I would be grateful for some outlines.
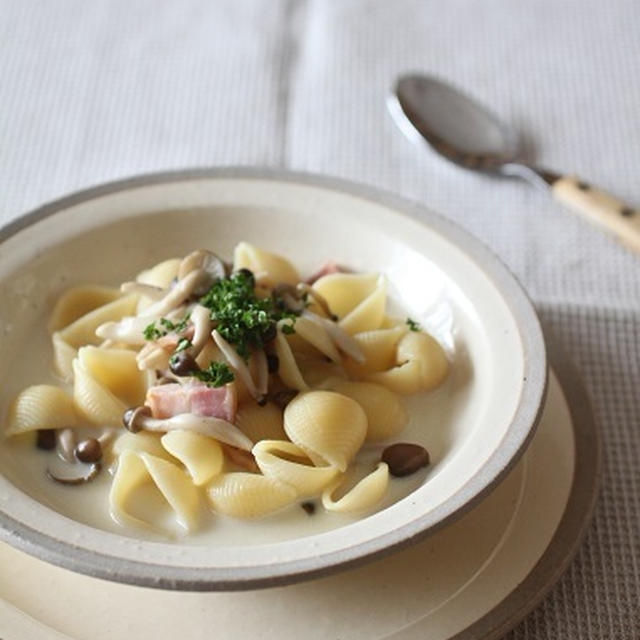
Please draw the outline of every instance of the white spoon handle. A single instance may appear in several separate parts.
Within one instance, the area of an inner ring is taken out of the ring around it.
[[[631,207],[608,193],[582,181],[575,176],[564,176],[555,181],[551,186],[552,193],[557,200],[575,212],[582,215],[593,223],[612,234],[620,241],[633,250],[640,254],[640,209]]]

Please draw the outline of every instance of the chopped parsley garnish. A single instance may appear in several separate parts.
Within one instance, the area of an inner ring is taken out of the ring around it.
[[[158,320],[158,323],[162,326],[158,328],[155,321],[151,323],[144,329],[143,334],[145,339],[150,341],[155,340],[166,335],[171,332],[180,333],[185,330],[190,316],[187,313],[182,320],[177,323],[174,323],[170,320],[163,317]]]
[[[220,387],[234,380],[234,374],[226,363],[211,361],[207,369],[195,371],[192,375],[209,386],[216,387]]]
[[[411,331],[417,332],[421,331],[421,326],[416,322],[410,318],[406,318],[406,323],[409,327]]]
[[[261,349],[276,336],[276,323],[284,318],[292,320],[288,328],[282,327],[283,333],[294,333],[293,324],[297,315],[287,309],[281,297],[276,294],[262,299],[255,294],[253,274],[246,270],[241,270],[228,277],[216,281],[205,295],[200,299],[200,303],[209,309],[211,318],[221,336],[234,346],[239,355],[247,360],[252,348]]]
[[[169,363],[172,369],[176,367],[180,359],[179,354],[184,351],[188,349],[192,346],[192,342],[185,338],[181,338],[178,342],[174,351],[169,360]]]
[[[181,338],[178,343],[174,352],[174,353],[178,353],[187,349],[191,347],[192,346],[192,342],[185,338]]]
[[[166,334],[161,330],[160,330],[155,326],[155,322],[151,322],[144,330],[143,333],[145,340],[151,341],[161,337]]]
[[[293,324],[285,323],[284,322],[281,326],[281,332],[287,335],[295,334],[295,330]]]

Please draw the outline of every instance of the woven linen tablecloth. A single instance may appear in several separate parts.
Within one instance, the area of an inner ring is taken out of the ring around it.
[[[551,202],[547,194],[515,181],[501,181],[466,173],[407,143],[386,114],[385,96],[397,73],[415,69],[448,78],[487,103],[522,132],[528,153],[544,166],[577,173],[637,206],[640,202],[640,2],[636,0],[455,0],[395,1],[373,0],[156,1],[0,0],[0,223],[6,223],[28,209],[73,190],[128,175],[171,168],[228,164],[268,165],[335,175],[378,186],[422,203],[461,224],[495,250],[525,285],[545,320],[582,373],[604,436],[604,480],[595,518],[578,555],[558,585],[508,638],[640,638],[640,398],[640,259]]]

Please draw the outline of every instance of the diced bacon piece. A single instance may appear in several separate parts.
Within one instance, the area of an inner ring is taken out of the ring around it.
[[[335,273],[346,273],[350,271],[350,270],[339,265],[333,260],[327,260],[320,268],[320,269],[307,279],[306,282],[307,284],[311,285],[323,276]]]
[[[237,397],[235,384],[230,384],[217,388],[210,387],[200,382],[190,382],[183,385],[175,383],[159,385],[148,389],[145,404],[150,407],[153,417],[161,419],[168,418],[181,414],[188,413],[196,415],[220,418],[232,423],[234,422],[237,408]]]

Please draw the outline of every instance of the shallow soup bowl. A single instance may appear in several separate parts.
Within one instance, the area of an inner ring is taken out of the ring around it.
[[[173,540],[121,528],[108,516],[108,474],[85,487],[56,487],[45,477],[41,451],[25,457],[8,440],[0,442],[0,534],[3,540],[40,558],[78,572],[132,584],[183,590],[218,590],[255,588],[287,583],[335,571],[396,550],[438,530],[467,511],[492,489],[521,456],[534,432],[545,396],[547,368],[542,334],[533,307],[512,275],[486,247],[451,223],[415,205],[365,187],[322,177],[275,171],[243,169],[211,169],[143,176],[90,189],[50,204],[15,221],[0,232],[1,359],[4,379],[0,394],[3,421],[12,398],[26,385],[52,381],[52,352],[46,322],[56,298],[70,286],[86,283],[117,285],[163,259],[182,255],[202,246],[228,258],[241,239],[289,257],[303,274],[310,274],[324,261],[331,258],[357,271],[377,271],[387,276],[391,310],[418,322],[441,342],[451,362],[451,372],[439,390],[406,400],[411,422],[398,440],[419,443],[428,449],[432,461],[425,471],[404,479],[392,479],[390,492],[377,510],[355,516],[305,512],[297,506],[258,521],[233,521],[220,516],[207,531]]]

